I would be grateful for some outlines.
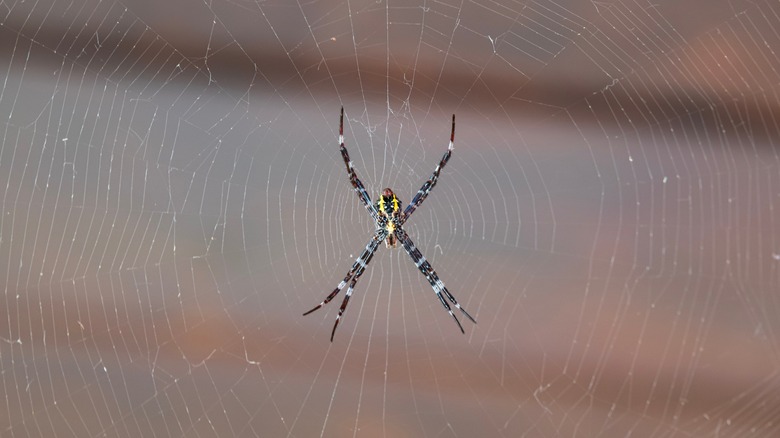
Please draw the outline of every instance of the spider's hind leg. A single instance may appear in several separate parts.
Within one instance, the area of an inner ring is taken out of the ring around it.
[[[378,246],[378,242],[374,247],[374,251],[369,254],[367,259],[365,260],[365,264],[362,264],[355,273],[350,283],[348,288],[344,299],[340,307],[337,315],[336,320],[332,329],[330,340],[332,343],[335,333],[336,329],[339,323],[340,319],[344,312],[348,304],[357,281],[359,278],[365,271],[366,266],[372,258],[375,251]]]
[[[332,331],[331,338],[331,342],[341,317],[347,306],[353,290],[358,279],[362,274],[378,248],[379,245],[386,235],[385,231],[381,229],[376,231],[362,253],[358,257],[345,277],[331,293],[318,305],[303,314],[304,316],[313,312],[328,303],[349,283],[346,295],[341,305]]]
[[[399,229],[395,232],[402,245],[420,271],[427,279],[443,306],[456,322],[462,333],[466,334],[460,322],[452,310],[450,305],[444,297],[451,301],[455,308],[459,309],[469,320],[476,324],[476,320],[460,305],[452,294],[447,289],[430,264],[420,252],[403,229]]]
[[[323,306],[331,301],[343,288],[347,283],[353,274],[353,270],[350,270],[347,275],[329,295],[319,304],[307,312],[303,313],[303,317],[317,310]]]

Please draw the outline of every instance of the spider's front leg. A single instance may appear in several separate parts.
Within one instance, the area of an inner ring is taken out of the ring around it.
[[[475,319],[460,305],[452,294],[447,289],[430,264],[416,247],[408,235],[402,228],[398,227],[395,231],[396,236],[419,270],[426,277],[443,306],[454,319],[463,334],[466,334],[459,320],[452,311],[449,303],[445,300],[444,296],[471,321],[476,324]]]
[[[304,316],[309,314],[320,308],[331,301],[349,282],[349,286],[344,299],[341,305],[335,322],[332,331],[330,340],[332,341],[341,317],[347,306],[357,281],[362,274],[378,248],[379,244],[383,241],[388,233],[383,229],[377,229],[371,240],[366,246],[363,252],[357,257],[350,270],[344,278],[330,294],[318,305],[303,314]]]
[[[455,116],[453,113],[452,120],[452,125],[451,136],[448,147],[442,158],[429,179],[422,186],[402,214],[400,220],[400,224],[406,223],[406,221],[422,203],[436,184],[438,180],[441,171],[450,159],[454,147],[455,127]]]
[[[351,184],[353,187],[361,202],[367,210],[376,223],[379,221],[379,215],[368,194],[362,182],[358,177],[354,169],[353,163],[345,146],[343,132],[344,110],[342,106],[340,116],[339,136],[340,150],[341,154],[347,169]]]

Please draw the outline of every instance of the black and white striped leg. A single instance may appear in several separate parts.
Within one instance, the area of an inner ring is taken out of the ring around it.
[[[374,249],[368,256],[364,263],[358,268],[353,277],[346,292],[345,297],[339,309],[337,317],[333,327],[330,339],[332,343],[335,333],[336,329],[339,323],[340,319],[344,312],[347,306],[357,281],[361,275],[365,272],[365,268],[370,261],[373,255],[381,240],[377,240]]]
[[[350,270],[344,278],[330,294],[318,305],[303,314],[304,316],[313,312],[328,303],[349,283],[349,286],[339,311],[331,336],[331,342],[333,339],[333,335],[340,318],[346,308],[348,302],[358,278],[363,272],[381,243],[387,234],[384,228],[376,231],[371,240],[366,246],[363,252],[357,257]]]
[[[454,147],[455,123],[455,116],[453,113],[451,136],[448,147],[442,158],[431,176],[423,185],[405,209],[401,218],[400,222],[402,225],[422,203],[436,184],[438,180],[442,168],[446,165],[450,158]]]
[[[341,109],[339,135],[340,151],[348,172],[351,184],[362,203],[376,223],[379,222],[379,215],[361,181],[358,177],[354,169],[353,163],[350,158],[344,142],[343,128],[344,114],[343,106]]]
[[[382,239],[379,237],[385,235],[384,230],[377,230],[367,245],[362,253],[358,256],[345,277],[331,293],[318,305],[303,314],[304,316],[309,314],[320,308],[331,301],[347,284],[356,272],[361,266],[365,266],[373,255]]]
[[[443,306],[454,319],[463,334],[466,334],[456,315],[452,312],[450,304],[445,300],[444,296],[471,321],[476,324],[475,319],[460,305],[452,294],[447,289],[430,264],[416,247],[408,235],[403,229],[395,229],[396,236],[419,270],[426,277]]]

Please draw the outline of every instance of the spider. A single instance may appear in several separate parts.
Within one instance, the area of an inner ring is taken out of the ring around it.
[[[372,204],[371,200],[355,171],[344,143],[343,127],[344,111],[342,106],[339,127],[339,135],[340,151],[348,172],[351,185],[361,202],[375,222],[376,229],[371,239],[363,251],[357,258],[344,278],[330,294],[317,306],[302,315],[308,315],[331,301],[349,283],[348,289],[339,309],[332,331],[330,339],[332,343],[336,329],[349,301],[357,281],[363,273],[383,239],[388,248],[395,248],[399,241],[419,270],[427,279],[446,311],[453,317],[461,332],[465,334],[463,327],[451,308],[445,297],[470,320],[476,324],[475,320],[457,301],[447,289],[430,264],[417,248],[403,228],[403,225],[426,198],[437,182],[442,168],[446,165],[453,151],[455,130],[455,114],[452,118],[452,129],[448,148],[431,176],[422,186],[407,207],[401,213],[401,203],[390,188],[384,188],[376,204]]]

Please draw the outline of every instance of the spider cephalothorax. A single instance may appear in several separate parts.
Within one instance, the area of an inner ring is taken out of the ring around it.
[[[362,275],[381,242],[385,241],[387,247],[394,248],[400,242],[416,266],[429,282],[443,306],[454,319],[461,331],[465,332],[459,320],[452,311],[450,303],[475,324],[475,319],[468,314],[447,289],[430,264],[416,247],[402,226],[416,209],[423,202],[437,182],[442,168],[447,164],[454,146],[455,114],[452,118],[452,130],[448,148],[431,176],[423,185],[406,208],[401,212],[401,202],[390,188],[384,188],[376,204],[372,204],[371,200],[362,183],[357,176],[344,143],[343,128],[344,110],[341,108],[339,134],[340,152],[347,168],[351,183],[361,202],[376,223],[376,229],[372,238],[358,257],[345,277],[331,293],[318,305],[304,314],[304,316],[318,309],[329,302],[350,282],[332,330],[331,337],[332,341],[341,316],[343,315],[358,279]]]
[[[395,248],[397,245],[397,240],[394,232],[397,222],[401,216],[401,202],[390,188],[385,188],[380,196],[375,206],[380,217],[386,219],[384,226],[387,232],[387,236],[385,239],[386,247],[391,248]]]

